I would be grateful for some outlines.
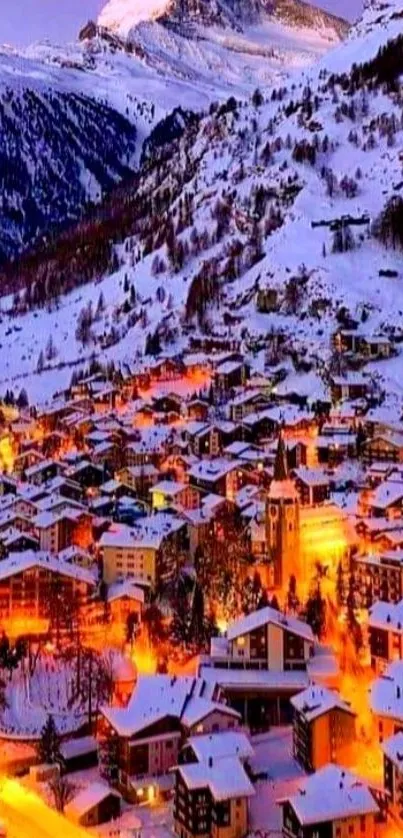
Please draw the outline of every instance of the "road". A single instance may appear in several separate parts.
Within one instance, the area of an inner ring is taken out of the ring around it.
[[[0,781],[0,819],[7,826],[7,838],[60,838],[88,838],[89,833],[85,830],[72,824],[61,815],[51,808],[33,792],[25,788],[16,780],[7,778]]]

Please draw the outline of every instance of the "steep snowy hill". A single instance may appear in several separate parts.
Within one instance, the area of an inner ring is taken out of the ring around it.
[[[283,73],[291,68],[306,66],[346,36],[348,29],[346,22],[299,0],[241,0],[153,0],[149,3],[139,0],[109,0],[98,18],[98,32],[108,32],[122,40],[134,54],[159,72],[171,77],[203,80],[208,84],[232,84],[244,91],[258,84],[268,84],[276,71]]]
[[[207,30],[195,37],[188,27],[197,11],[197,3],[169,3],[169,26],[166,3],[148,5],[147,17],[158,14],[160,22],[141,22],[147,4],[140,2],[106,9],[101,19],[111,24],[109,28],[90,24],[83,28],[78,42],[63,48],[46,44],[34,45],[21,56],[9,50],[0,51],[0,183],[2,188],[0,222],[0,263],[66,223],[80,217],[85,203],[101,200],[113,184],[131,175],[139,162],[144,141],[155,126],[178,106],[196,111],[207,110],[213,100],[226,98],[231,90],[244,95],[259,84],[266,85],[293,66],[306,65],[328,48],[337,31],[343,33],[343,25],[338,23],[336,29],[326,27],[327,16],[315,18],[311,29],[290,27],[277,22],[243,32],[232,29],[237,3],[216,3],[217,8],[231,10],[231,21],[222,15],[222,25],[207,36]],[[130,11],[130,39],[122,39],[119,34]],[[113,25],[115,11],[122,25]],[[172,27],[180,19],[180,27]]]
[[[56,253],[43,250],[36,259],[8,270],[6,280],[21,291],[17,299],[3,299],[0,343],[6,358],[0,388],[25,386],[32,399],[47,396],[69,383],[72,370],[86,364],[94,354],[103,362],[131,363],[152,346],[174,353],[204,335],[237,335],[256,368],[262,370],[272,345],[272,334],[280,335],[280,359],[289,375],[281,386],[319,394],[333,364],[331,337],[336,327],[352,318],[362,322],[369,333],[401,337],[403,312],[402,159],[403,103],[401,49],[403,27],[400,0],[367,7],[363,19],[347,40],[312,68],[253,97],[232,97],[197,119],[184,120],[184,134],[174,134],[168,146],[156,142],[134,187],[126,186],[105,203],[94,224],[79,228]],[[394,410],[403,410],[402,359],[397,354],[388,360],[373,362],[368,368],[378,388],[394,399]],[[53,298],[44,280],[52,273],[60,279]],[[55,352],[45,351],[48,334],[54,335]],[[98,284],[76,285],[96,276]],[[305,375],[301,377],[298,357],[304,360]],[[41,349],[45,363],[36,368]],[[117,270],[111,273],[111,250]]]
[[[347,29],[346,23],[334,15],[325,12],[300,0],[152,0],[148,3],[143,0],[108,0],[99,17],[99,25],[108,28],[127,38],[133,28],[143,21],[156,20],[183,31],[188,31],[191,25],[207,27],[217,26],[241,30],[246,26],[275,19],[288,25],[322,28],[327,28],[335,39],[345,36]]]

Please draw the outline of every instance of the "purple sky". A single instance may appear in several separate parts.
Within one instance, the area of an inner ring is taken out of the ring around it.
[[[96,17],[106,0],[0,0],[1,9],[0,20],[0,43],[6,43],[15,44],[19,46],[31,43],[39,39],[48,38],[56,43],[74,39],[80,28],[88,19]],[[358,16],[361,9],[363,0],[316,0],[317,4],[333,12],[351,19]]]

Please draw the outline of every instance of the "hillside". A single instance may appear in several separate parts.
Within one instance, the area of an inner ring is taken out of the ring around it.
[[[403,313],[401,220],[399,198],[403,184],[401,159],[402,105],[398,42],[403,26],[398,0],[378,7],[372,4],[348,40],[314,66],[287,82],[250,97],[233,97],[183,128],[185,132],[164,149],[156,146],[132,187],[128,185],[104,204],[93,228],[79,227],[60,255],[41,253],[38,260],[8,271],[7,281],[35,286],[41,309],[22,290],[17,300],[3,299],[0,343],[6,357],[0,388],[25,386],[32,401],[50,397],[54,391],[68,385],[73,371],[96,357],[103,363],[140,363],[143,350],[176,353],[199,337],[231,335],[240,339],[255,368],[262,370],[265,363],[281,363],[287,376],[281,385],[317,398],[333,364],[331,336],[337,326],[356,319],[374,334],[401,336],[395,313]],[[53,300],[39,293],[48,275],[74,276],[72,257],[79,245],[82,261],[76,284],[94,274],[91,249],[94,241],[111,241],[116,270],[112,274],[110,249],[97,253],[96,283],[78,287],[66,296],[58,290]],[[400,354],[386,361],[375,361],[366,368],[394,411],[403,409]],[[395,198],[396,215],[385,215],[382,226],[374,224],[391,198]],[[264,314],[260,300],[266,291],[272,310]],[[270,359],[276,333],[282,349]],[[58,259],[64,258],[63,271],[58,269]],[[42,351],[41,372],[36,372]]]
[[[45,43],[32,46],[22,54],[0,48],[0,161],[2,196],[2,212],[0,218],[0,263],[20,252],[50,233],[80,217],[86,204],[100,201],[115,184],[131,176],[137,167],[144,142],[152,129],[178,105],[196,111],[207,110],[213,100],[226,98],[232,90],[244,96],[259,84],[268,84],[289,66],[305,66],[326,50],[337,35],[325,27],[320,16],[300,29],[272,22],[268,30],[234,31],[230,22],[224,18],[218,30],[205,31],[195,38],[191,30],[192,5],[182,10],[180,31],[173,26],[178,10],[171,8],[170,27],[164,17],[159,23],[147,21],[130,28],[130,39],[121,37],[121,27],[90,24],[83,27],[76,43],[61,47]],[[133,13],[133,3],[120,6],[120,11],[130,8]],[[110,20],[106,9],[100,20]]]

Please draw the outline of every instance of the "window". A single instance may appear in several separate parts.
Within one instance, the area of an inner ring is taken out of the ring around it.
[[[349,835],[353,835],[354,833],[354,824],[350,824],[348,829]]]
[[[361,816],[360,819],[360,828],[361,832],[365,833],[366,827],[366,820],[365,816]]]

